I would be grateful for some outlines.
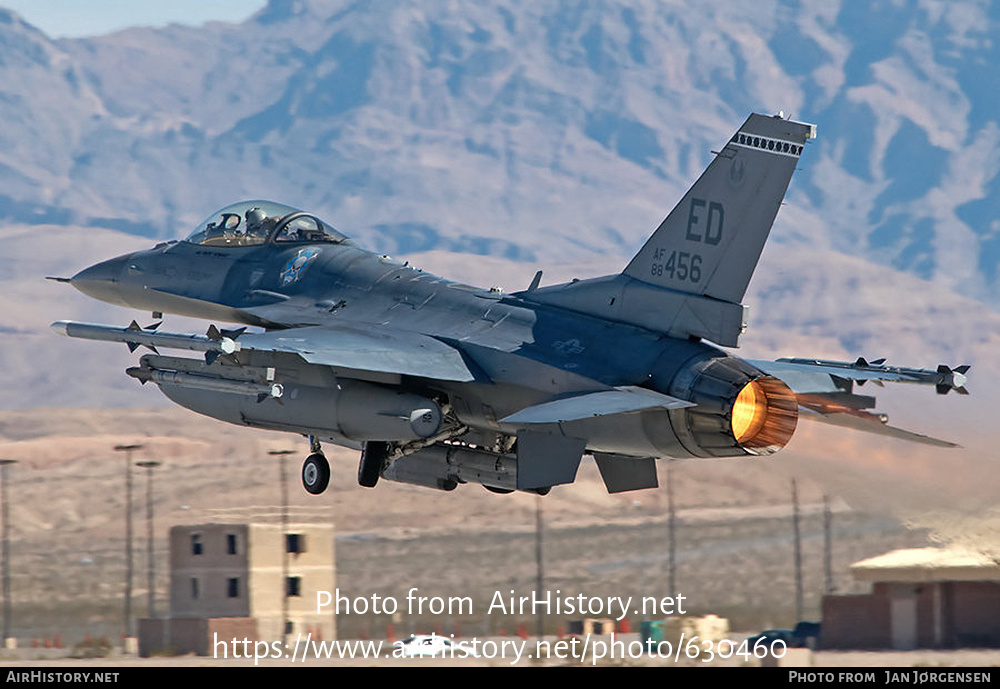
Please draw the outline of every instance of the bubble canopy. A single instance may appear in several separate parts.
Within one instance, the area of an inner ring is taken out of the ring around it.
[[[279,203],[260,200],[253,200],[232,204],[215,212],[199,225],[185,241],[200,245],[218,247],[244,247],[264,244],[270,242],[280,243],[309,242],[341,243],[348,239],[332,227],[313,215]]]

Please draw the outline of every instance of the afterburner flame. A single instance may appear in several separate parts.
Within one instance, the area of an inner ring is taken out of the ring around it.
[[[767,415],[767,404],[765,396],[757,382],[751,381],[745,385],[739,394],[734,404],[732,414],[732,427],[734,435],[738,441],[742,442],[755,436],[763,425]]]
[[[797,425],[798,407],[795,395],[783,382],[773,377],[766,376],[749,382],[742,388],[733,404],[731,416],[731,426],[735,438],[742,447],[754,454],[770,454],[784,447],[790,439]]]

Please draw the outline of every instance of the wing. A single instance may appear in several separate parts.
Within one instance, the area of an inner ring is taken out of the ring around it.
[[[53,329],[61,334],[76,338],[123,342],[133,350],[138,346],[184,349],[204,352],[208,364],[220,355],[244,351],[280,352],[299,355],[305,362],[340,368],[466,382],[478,379],[472,369],[458,350],[432,337],[408,332],[404,333],[374,326],[362,328],[354,325],[314,326],[259,333],[244,333],[242,329],[235,331],[220,331],[211,325],[206,335],[161,332],[152,328],[142,328],[134,322],[127,328],[105,325],[60,321],[52,324]]]
[[[248,349],[294,353],[309,363],[335,367],[464,382],[477,380],[469,365],[458,350],[430,336],[369,326],[362,328],[347,324],[340,324],[335,327],[315,326],[244,335],[240,339],[241,348]]]
[[[886,366],[883,358],[869,363],[863,358],[850,362],[797,358],[783,358],[775,361],[752,360],[748,362],[762,371],[784,381],[797,396],[802,418],[824,423],[941,447],[957,447],[957,444],[887,425],[888,417],[884,414],[868,411],[876,406],[874,396],[855,394],[854,387],[870,382],[880,386],[885,382],[933,385],[939,394],[946,394],[952,390],[960,394],[968,394],[965,384],[968,365],[952,368],[943,364],[933,370]]]

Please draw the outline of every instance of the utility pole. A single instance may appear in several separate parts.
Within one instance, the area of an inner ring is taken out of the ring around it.
[[[832,569],[832,513],[830,508],[828,495],[823,495],[824,515],[824,562],[825,584],[825,591],[828,595],[833,593],[834,589]]]
[[[152,486],[153,482],[153,469],[161,465],[160,461],[140,461],[136,465],[147,470],[147,541],[148,563],[147,573],[148,601],[148,617],[152,620],[155,616],[155,576],[154,553],[154,515]]]
[[[8,467],[18,461],[11,459],[0,459],[0,499],[2,515],[2,546],[3,568],[3,581],[2,585],[4,618],[4,643],[7,648],[16,648],[16,643],[11,635],[12,625],[12,609],[11,596],[10,573],[9,528],[10,523],[8,497]]]
[[[124,452],[126,456],[125,466],[126,474],[126,566],[124,600],[124,621],[123,628],[125,639],[133,638],[131,601],[132,602],[133,559],[132,546],[132,454],[135,450],[142,449],[143,445],[139,444],[123,444],[114,446],[115,451]]]
[[[279,541],[282,553],[282,582],[279,588],[281,596],[281,635],[284,640],[290,630],[288,591],[289,566],[287,541],[288,535],[288,496],[285,458],[295,450],[283,449],[285,450],[269,450],[268,455],[279,457],[281,496],[281,533]]]
[[[544,571],[543,548],[544,529],[542,507],[542,495],[536,496],[536,569],[537,567],[536,595],[538,600],[544,599]],[[544,612],[538,612],[536,621],[537,625],[536,636],[540,639],[544,638]]]
[[[674,498],[672,476],[672,462],[668,459],[667,466],[667,487],[668,511],[668,596],[675,596],[677,592],[675,576],[676,572],[676,561],[675,557],[676,545],[676,515],[674,503]]]
[[[802,620],[803,612],[803,592],[802,569],[800,524],[800,518],[796,480],[792,477],[793,528],[794,530],[794,555],[795,577],[795,598],[796,622]]]

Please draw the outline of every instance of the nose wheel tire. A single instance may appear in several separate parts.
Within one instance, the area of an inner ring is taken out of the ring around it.
[[[305,489],[308,493],[316,495],[320,494],[325,491],[329,483],[330,475],[330,467],[328,462],[324,455],[320,453],[313,453],[305,459],[302,469],[302,482]]]

